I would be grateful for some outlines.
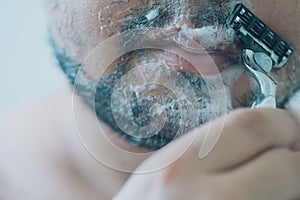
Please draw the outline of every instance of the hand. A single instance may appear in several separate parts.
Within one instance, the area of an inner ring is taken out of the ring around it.
[[[208,156],[203,159],[199,159],[198,155],[203,139],[202,135],[208,130],[208,124],[198,128],[176,140],[162,150],[155,153],[138,167],[139,171],[165,159],[175,158],[177,154],[176,150],[181,148],[187,139],[191,139],[196,130],[198,137],[187,151],[171,165],[158,171],[146,174],[133,174],[114,199],[148,199],[163,200],[170,199],[174,200],[179,199],[232,200],[250,199],[261,200],[283,200],[300,199],[300,153],[296,152],[300,150],[300,123],[295,116],[287,111],[281,110],[261,109],[263,110],[238,110],[226,116],[225,124],[220,137],[216,145]],[[223,122],[220,117],[209,124],[212,130]]]

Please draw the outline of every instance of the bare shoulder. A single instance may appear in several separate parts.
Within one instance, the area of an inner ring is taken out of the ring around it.
[[[0,192],[0,199],[84,199],[88,195],[73,191],[80,191],[78,186],[85,188],[78,178],[76,170],[70,163],[63,142],[64,132],[72,132],[70,124],[72,119],[70,118],[71,102],[71,92],[67,87],[60,91],[41,100],[19,109],[0,117],[0,128],[1,132],[0,137],[0,186],[5,193]],[[82,193],[89,193],[85,191]]]
[[[37,131],[42,128],[45,132],[45,127],[51,126],[50,127],[56,123],[55,118],[56,118],[62,114],[66,114],[67,108],[66,109],[67,101],[71,102],[71,96],[70,92],[67,87],[62,89],[44,98],[18,108],[14,109],[10,112],[0,115],[0,123],[1,129],[7,132],[14,133],[18,132],[22,135],[28,132],[32,133]]]
[[[22,148],[26,146],[26,150],[29,150],[33,148],[50,145],[59,139],[59,133],[62,129],[66,129],[68,117],[67,119],[68,112],[67,103],[72,101],[67,99],[71,97],[70,93],[67,88],[62,89],[62,90],[27,105],[25,105],[1,116],[0,119],[0,126],[1,134],[0,147],[1,151],[6,150],[14,150],[12,151],[5,152],[7,155],[15,153]]]

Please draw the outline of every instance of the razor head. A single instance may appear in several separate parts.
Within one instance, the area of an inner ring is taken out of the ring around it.
[[[289,45],[280,37],[276,34],[264,23],[257,17],[247,8],[242,4],[238,4],[235,8],[231,16],[230,21],[230,25],[236,32],[243,45],[243,49],[244,48],[250,49],[256,52],[263,52],[270,56],[273,62],[273,68],[281,68],[286,63],[288,59],[293,53],[293,48]]]

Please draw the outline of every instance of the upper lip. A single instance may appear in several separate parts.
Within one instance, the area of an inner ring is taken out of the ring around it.
[[[152,44],[152,46],[165,50],[163,51],[171,52],[174,56],[169,56],[169,54],[163,56],[164,60],[171,61],[177,59],[180,61],[178,67],[175,66],[176,70],[189,72],[194,73],[206,74],[206,75],[210,74],[214,74],[222,72],[225,67],[236,64],[241,62],[241,49],[232,45],[220,48],[212,49],[192,49],[184,48],[180,46],[174,42],[157,42],[157,41]]]

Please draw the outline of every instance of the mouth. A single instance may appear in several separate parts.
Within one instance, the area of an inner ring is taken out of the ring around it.
[[[169,67],[177,71],[187,72],[195,74],[207,75],[220,74],[226,69],[241,62],[241,52],[242,52],[240,44],[235,41],[233,33],[223,28],[209,28],[191,29],[182,27],[181,29],[168,29],[150,30],[148,33],[140,32],[124,34],[121,45],[121,49],[140,49],[159,50],[158,58]]]
[[[161,57],[162,61],[165,61],[167,64],[172,66],[175,70],[187,72],[195,74],[208,75],[219,74],[229,67],[241,63],[241,54],[242,50],[240,44],[235,41],[233,32],[223,28],[209,27],[205,27],[197,29],[190,29],[186,27],[182,27],[181,29],[175,30],[159,30],[162,32],[153,34],[151,33],[143,35],[144,43],[145,44],[152,48],[163,50]]]
[[[240,49],[233,46],[233,45],[226,48],[222,48],[213,50],[202,50],[198,52],[186,50],[178,46],[174,46],[170,47],[162,53],[161,58],[164,61],[175,70],[183,72],[186,72],[199,75],[209,75],[220,74],[231,66],[235,65],[241,62]]]

